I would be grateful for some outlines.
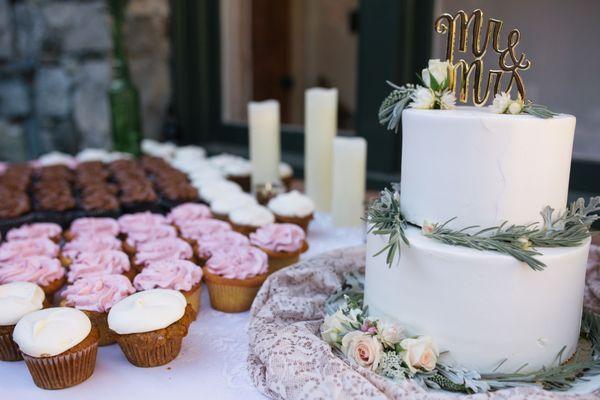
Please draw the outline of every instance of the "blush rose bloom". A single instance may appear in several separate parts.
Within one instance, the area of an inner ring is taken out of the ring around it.
[[[380,320],[377,324],[377,327],[379,338],[382,344],[391,347],[392,347],[406,337],[405,336],[402,327],[398,324],[394,322]]]
[[[411,373],[414,373],[418,370],[431,371],[435,368],[439,354],[438,350],[433,341],[432,337],[428,336],[422,336],[417,338],[411,338],[405,339],[400,342],[400,345],[405,351],[403,358]]]
[[[349,358],[354,360],[358,364],[363,367],[375,371],[379,365],[383,352],[383,348],[381,344],[375,336],[359,331],[352,331],[343,337],[341,351]]]

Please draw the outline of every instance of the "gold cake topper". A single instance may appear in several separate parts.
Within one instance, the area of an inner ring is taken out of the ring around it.
[[[466,103],[469,98],[469,80],[474,73],[472,95],[473,103],[478,106],[485,104],[489,98],[491,85],[493,84],[493,93],[508,92],[515,86],[521,98],[525,100],[526,91],[520,72],[529,68],[531,63],[523,52],[517,57],[515,49],[520,39],[520,33],[518,29],[513,29],[508,33],[506,47],[501,48],[499,35],[504,22],[492,18],[488,19],[484,40],[482,41],[483,13],[481,9],[477,9],[469,15],[464,11],[459,11],[454,16],[448,13],[444,13],[436,19],[434,26],[437,33],[447,34],[447,42],[446,57],[451,66],[451,72],[449,76],[449,89],[454,91],[459,71],[461,78],[459,96],[461,102]],[[484,64],[483,60],[491,41],[492,48],[498,55],[498,69],[487,70],[487,81],[482,91],[482,83],[484,71]],[[467,53],[468,47],[469,26],[472,28],[471,51],[475,59],[470,63],[462,58],[455,62],[455,47],[457,28],[459,35],[458,52]],[[502,88],[502,78],[506,75],[510,76],[506,87]]]

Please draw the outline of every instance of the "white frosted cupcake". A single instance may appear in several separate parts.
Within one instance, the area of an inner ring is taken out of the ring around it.
[[[275,222],[275,217],[271,211],[266,207],[255,204],[256,205],[248,205],[231,211],[228,216],[230,222],[234,230],[246,235],[248,235],[257,229],[265,225]]]
[[[136,293],[122,300],[113,306],[108,315],[109,328],[116,334],[116,340],[128,360],[134,365],[140,367],[153,367],[166,364],[173,360],[179,354],[183,338],[187,335],[189,326],[194,317],[194,312],[182,293],[176,290],[166,289],[152,289]]]
[[[235,193],[242,193],[242,188],[237,183],[223,179],[221,180],[209,181],[203,184],[199,188],[199,194],[202,200],[209,204],[216,199],[224,195],[229,195]]]
[[[82,311],[67,307],[55,307],[32,312],[20,319],[13,332],[13,339],[17,344],[24,358],[35,384],[39,387],[45,389],[62,389],[76,385],[88,379],[94,371],[99,337],[97,330],[92,324],[90,320]]]
[[[314,202],[307,196],[295,190],[287,193],[281,194],[270,200],[267,206],[275,215],[276,221],[280,223],[292,223],[300,226],[306,231],[308,230],[308,226],[313,217],[315,206]]]
[[[257,202],[254,196],[246,193],[236,193],[232,194],[227,194],[216,198],[210,205],[210,209],[214,217],[223,220],[228,220],[229,213],[238,208],[242,208],[248,205],[256,205]]]
[[[290,189],[292,185],[293,177],[293,170],[291,166],[289,164],[282,162],[279,166],[279,170],[280,178],[287,190],[291,190]]]
[[[42,309],[45,301],[45,294],[39,286],[33,283],[27,282],[15,282],[1,285],[0,286],[0,361],[15,361],[23,359],[17,345],[12,338],[14,329],[19,320],[28,313]]]

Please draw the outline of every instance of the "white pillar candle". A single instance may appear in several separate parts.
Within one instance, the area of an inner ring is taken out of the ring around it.
[[[361,218],[364,214],[365,184],[366,186],[366,165],[367,143],[365,139],[361,137],[338,137],[334,139],[333,158],[333,183],[332,206],[332,213],[334,225],[340,227],[354,227],[362,224]]]
[[[333,140],[337,131],[337,111],[338,93],[337,89],[312,88],[305,91],[305,167],[304,172],[306,193],[315,203],[317,211],[330,212],[331,202],[332,180],[332,156]]]
[[[250,155],[252,166],[252,185],[271,183],[276,183],[280,181],[279,173],[280,153],[280,115],[279,102],[275,100],[269,100],[260,102],[252,102],[248,103],[248,117],[249,133]]]

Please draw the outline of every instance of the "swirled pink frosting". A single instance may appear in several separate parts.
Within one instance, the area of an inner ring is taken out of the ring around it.
[[[39,239],[34,239],[6,242],[0,246],[0,262],[34,256],[39,256],[56,257],[59,252],[59,246],[51,240],[46,238],[37,238]]]
[[[158,239],[173,237],[177,237],[177,230],[173,226],[169,225],[152,225],[148,226],[146,230],[134,231],[128,233],[126,241],[129,245],[136,248],[139,244],[144,243]]]
[[[31,224],[27,224],[20,227],[11,229],[7,234],[6,239],[10,241],[24,240],[42,238],[46,238],[50,239],[58,236],[62,233],[62,229],[59,224],[51,223],[35,223]]]
[[[167,216],[167,220],[172,223],[176,225],[184,224],[190,221],[195,221],[195,220],[211,218],[212,216],[210,209],[206,205],[195,203],[185,203],[173,208]]]
[[[196,240],[203,236],[207,235],[211,235],[215,234],[219,232],[231,231],[232,229],[231,225],[227,222],[215,219],[200,219],[202,220],[191,221],[185,224],[179,225],[181,236],[190,239]]]
[[[45,286],[56,280],[63,278],[65,271],[58,259],[44,256],[28,256],[30,257],[10,261],[0,264],[0,284],[21,281],[35,283],[42,286]]]
[[[223,248],[213,252],[212,256],[207,262],[205,266],[209,272],[230,279],[244,279],[249,278],[266,273],[268,268],[268,258],[266,253],[255,247],[245,246],[233,247]]]
[[[105,276],[83,278],[78,280],[66,287],[62,294],[69,305],[79,309],[100,312],[106,312],[115,304],[136,291],[129,279],[122,275],[103,275]]]
[[[110,235],[104,234],[105,235],[85,236],[79,237],[65,244],[63,248],[63,255],[69,258],[74,259],[79,253],[90,252],[97,252],[109,250],[121,250],[121,241],[118,239]]]
[[[135,278],[133,282],[136,289],[141,290],[147,290],[155,288],[160,288],[187,291],[199,283],[202,277],[202,269],[190,261],[182,260],[165,260],[149,263]]]
[[[79,218],[73,221],[70,227],[70,231],[75,237],[80,236],[102,235],[106,234],[116,237],[119,233],[119,224],[115,219],[107,218],[83,217],[85,218]]]
[[[146,265],[149,263],[163,260],[180,259],[186,260],[191,259],[193,255],[193,251],[190,245],[184,240],[177,238],[164,238],[140,244],[137,249],[135,260],[136,264],[142,264]]]
[[[97,278],[101,276],[115,274],[121,274],[130,270],[130,264],[129,257],[121,251],[113,250],[105,250],[107,251],[78,253],[69,267],[69,271],[67,275],[69,283],[82,278]]]
[[[301,249],[305,241],[306,237],[304,230],[297,225],[285,223],[276,223],[266,225],[258,229],[253,233],[250,234],[250,242],[255,246],[276,252],[295,252]]]
[[[137,232],[145,230],[150,226],[155,225],[163,225],[168,224],[167,219],[163,215],[152,213],[147,211],[138,213],[124,215],[119,218],[118,221],[119,226],[122,233],[126,233]]]
[[[198,240],[198,251],[200,258],[207,259],[211,257],[213,251],[233,246],[248,246],[250,242],[247,236],[234,231],[226,231],[222,232],[218,232],[213,235],[206,235]]]

